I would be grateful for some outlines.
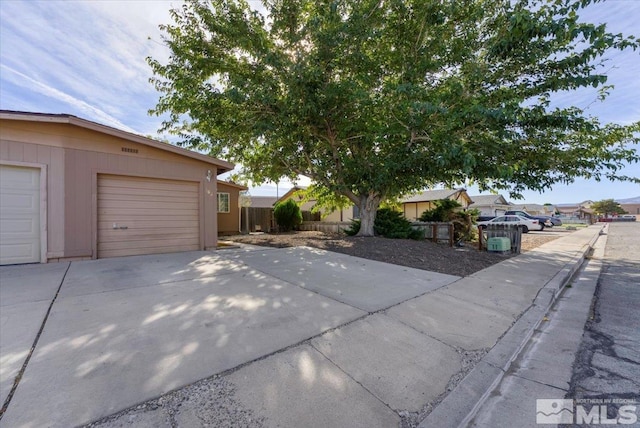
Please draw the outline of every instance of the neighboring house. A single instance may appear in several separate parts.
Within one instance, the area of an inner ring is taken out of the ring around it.
[[[0,111],[0,264],[8,264],[87,259],[208,249],[217,247],[217,175],[233,170],[234,164],[70,115]]]
[[[350,205],[340,210],[330,211],[323,208],[320,209],[321,221],[326,222],[346,222],[358,217],[357,215],[358,211],[356,206]],[[295,186],[284,194],[277,202],[283,202],[289,199],[293,199],[300,207],[301,211],[306,211],[311,212],[316,205],[316,201],[314,200],[303,202],[303,198],[301,191],[307,188],[300,186]]]
[[[555,207],[557,212],[563,215],[573,217],[579,217],[580,211],[582,209],[589,209],[593,202],[594,201],[588,200],[578,204],[557,204]]]
[[[230,182],[218,180],[217,185],[217,209],[218,235],[231,235],[239,233],[241,229],[240,207],[239,198],[240,192],[248,190],[247,187]]]
[[[473,202],[463,187],[458,189],[429,190],[405,199],[401,200],[404,216],[411,221],[415,221],[421,216],[423,212],[435,208],[435,201],[445,199],[449,199],[454,200],[460,203],[463,209],[468,208]]]
[[[621,203],[620,205],[622,209],[624,209],[628,213],[632,215],[636,215],[636,216],[640,215],[640,203]]]
[[[267,196],[250,196],[251,203],[250,206],[252,208],[273,208],[278,199],[277,197]]]
[[[511,209],[511,207],[506,199],[501,195],[489,194],[491,195],[481,195],[469,196],[473,201],[473,203],[469,205],[469,209],[476,209],[480,212],[480,216],[485,217],[498,216],[502,215],[507,211]]]
[[[551,216],[555,214],[556,210],[555,206],[551,205],[546,205],[536,204],[530,203],[532,204],[511,204],[508,210],[519,211],[524,211],[531,215],[546,216]]]

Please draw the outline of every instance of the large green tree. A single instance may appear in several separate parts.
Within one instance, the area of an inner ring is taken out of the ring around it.
[[[577,107],[556,108],[549,102],[554,92],[593,86],[607,92],[601,65],[608,51],[638,48],[638,39],[608,33],[604,25],[581,24],[578,13],[591,0],[265,0],[260,11],[252,10],[244,0],[191,1],[172,11],[173,24],[162,26],[171,57],[165,62],[149,58],[160,99],[152,113],[167,116],[162,129],[180,135],[184,144],[242,164],[249,178],[256,182],[303,175],[315,181],[316,190],[348,199],[359,207],[362,221],[360,235],[372,235],[376,210],[381,201],[437,184],[476,182],[483,189],[508,189],[514,197],[525,189],[543,189],[557,182],[571,182],[577,177],[635,180],[619,174],[622,167],[640,159],[633,145],[639,143],[640,122],[627,126],[600,123]]]
[[[607,218],[610,214],[613,215],[617,215],[626,214],[627,212],[622,208],[620,204],[613,199],[605,199],[593,203],[590,207],[596,214],[603,215]]]

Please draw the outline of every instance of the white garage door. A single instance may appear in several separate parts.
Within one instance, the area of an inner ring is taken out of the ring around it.
[[[192,182],[110,175],[98,175],[98,241],[97,246],[99,258],[186,251],[200,249],[199,216],[199,183]]]
[[[40,242],[40,169],[0,165],[0,265],[40,262],[41,247]]]

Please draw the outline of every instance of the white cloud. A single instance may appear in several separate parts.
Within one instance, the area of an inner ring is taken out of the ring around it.
[[[14,82],[17,84],[38,92],[45,96],[53,98],[71,105],[77,109],[86,113],[86,116],[95,119],[100,123],[115,127],[130,132],[137,132],[114,117],[96,107],[54,88],[48,86],[2,64],[0,64],[0,69],[18,77]]]

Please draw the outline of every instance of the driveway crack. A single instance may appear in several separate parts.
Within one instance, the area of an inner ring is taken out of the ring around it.
[[[52,308],[58,296],[71,265],[71,262],[69,262],[54,296],[51,301],[37,334],[26,358],[20,370],[16,376],[10,391],[2,406],[0,409],[0,421],[1,421],[11,401],[32,356],[36,348],[49,316]]]

